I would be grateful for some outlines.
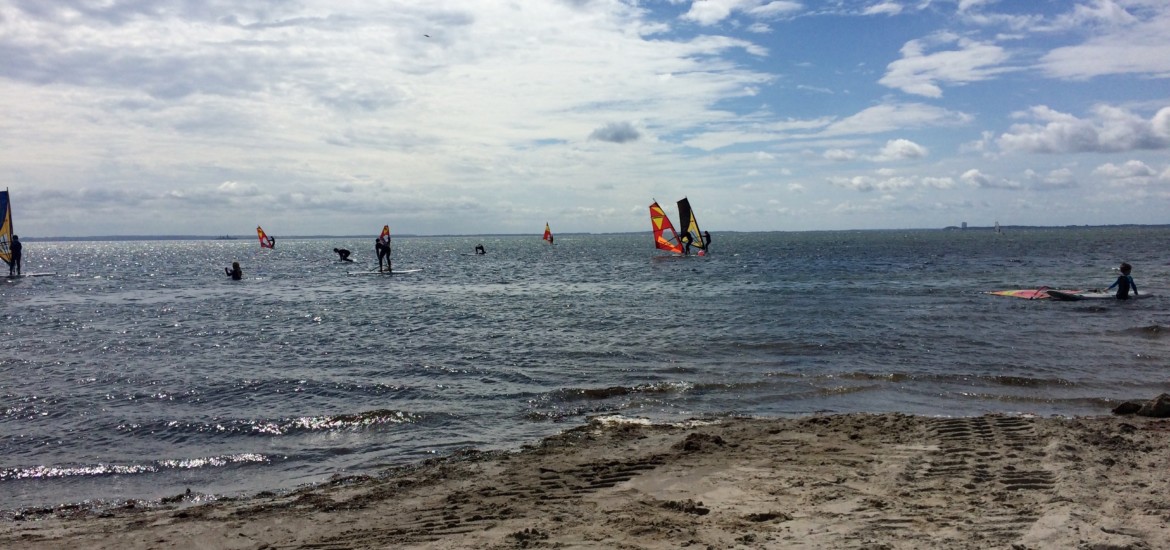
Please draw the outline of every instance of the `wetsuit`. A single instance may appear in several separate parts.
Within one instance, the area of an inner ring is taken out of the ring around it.
[[[1121,274],[1118,278],[1111,286],[1106,289],[1107,291],[1117,287],[1116,298],[1119,299],[1124,300],[1129,298],[1129,292],[1132,287],[1134,295],[1138,296],[1138,290],[1132,276],[1128,274]]]
[[[22,244],[18,238],[14,237],[10,244],[11,259],[10,268],[10,275],[21,275]]]

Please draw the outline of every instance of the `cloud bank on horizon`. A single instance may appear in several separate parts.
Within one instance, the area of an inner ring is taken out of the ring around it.
[[[259,223],[272,234],[375,234],[386,223],[398,234],[540,233],[547,220],[558,233],[649,230],[647,204],[688,197],[706,229],[742,231],[933,227],[958,225],[1166,223],[1170,192],[1170,6],[1165,0],[1078,0],[1051,3],[986,0],[536,0],[525,2],[263,0],[245,3],[216,0],[0,0],[0,174],[12,194],[18,233],[28,236],[247,234]]]

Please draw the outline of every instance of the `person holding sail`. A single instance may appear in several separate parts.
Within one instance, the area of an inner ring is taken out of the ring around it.
[[[21,276],[21,266],[22,250],[23,246],[17,235],[13,235],[9,247],[11,255],[10,266],[10,276]]]

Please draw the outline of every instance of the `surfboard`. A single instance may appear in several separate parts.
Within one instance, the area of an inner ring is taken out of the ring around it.
[[[8,275],[7,277],[11,279],[27,277],[34,277],[55,276],[58,274],[54,272],[37,272],[35,273],[24,273],[20,275]]]
[[[352,271],[348,272],[348,275],[382,275],[405,274],[420,272],[423,269],[408,269],[406,270],[394,270],[389,272],[383,271],[382,272],[376,271],[358,271],[356,272]]]
[[[1096,291],[1071,291],[1049,290],[1047,292],[1049,296],[1057,300],[1066,301],[1093,300],[1112,299],[1116,299],[1116,295],[1114,292]],[[1136,295],[1131,295],[1128,299],[1138,299],[1150,296],[1147,294],[1140,294]]]

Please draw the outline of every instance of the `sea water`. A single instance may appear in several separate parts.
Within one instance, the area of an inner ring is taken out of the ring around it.
[[[58,275],[0,282],[4,334],[0,352],[0,505],[7,510],[82,502],[100,506],[132,499],[152,501],[186,492],[211,498],[293,488],[337,475],[365,474],[462,449],[512,449],[607,414],[665,422],[726,415],[773,417],[820,413],[887,412],[953,416],[983,414],[1102,415],[1121,400],[1146,400],[1170,389],[1167,227],[964,230],[716,233],[708,257],[662,258],[647,235],[559,235],[553,247],[534,236],[424,237],[394,239],[394,268],[422,270],[402,275],[350,275],[377,270],[373,238],[279,239],[273,250],[261,250],[254,240],[28,242],[23,269]],[[994,289],[1107,287],[1122,260],[1131,262],[1140,291],[1155,296],[1131,301],[1058,302],[989,296]],[[245,280],[232,282],[222,270],[239,260]],[[334,247],[354,250],[355,263],[337,263]],[[482,242],[488,254],[471,253]]]

